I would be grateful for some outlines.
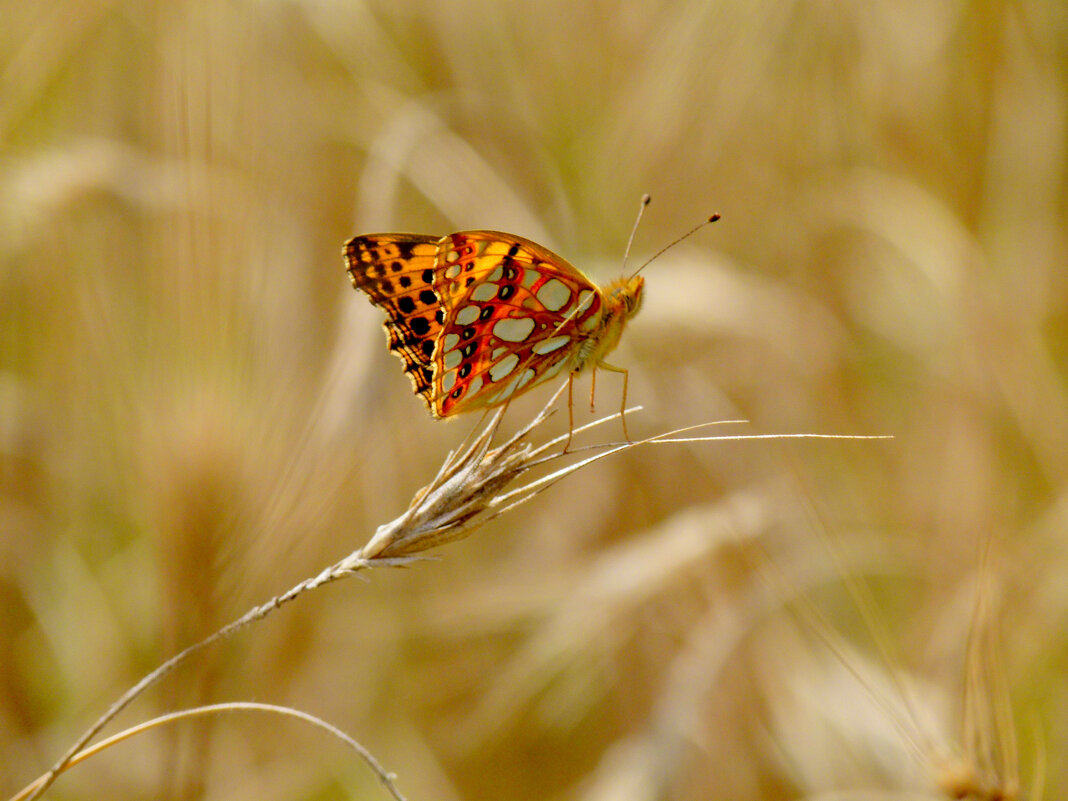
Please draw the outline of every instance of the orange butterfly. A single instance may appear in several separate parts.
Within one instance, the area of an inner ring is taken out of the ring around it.
[[[604,357],[616,347],[626,322],[640,309],[644,279],[637,275],[618,279],[602,290],[570,263],[537,244],[515,235],[492,231],[464,231],[440,237],[398,233],[361,235],[347,242],[344,250],[352,283],[388,314],[385,326],[390,350],[401,357],[416,393],[422,397],[434,417],[441,418],[468,411],[497,406],[566,370],[570,378],[587,367],[620,372],[624,375],[623,398],[625,406],[627,371],[604,362]]]

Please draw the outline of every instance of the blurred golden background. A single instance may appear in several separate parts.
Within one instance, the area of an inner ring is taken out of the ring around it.
[[[197,703],[247,698],[299,707],[342,727],[385,762],[410,800],[533,799],[1061,798],[1068,794],[1068,281],[1066,262],[1068,10],[1061,0],[544,2],[7,0],[0,7],[0,792],[6,798],[49,766],[124,689],[165,658],[363,544],[379,524],[398,515],[477,420],[431,421],[384,343],[380,312],[349,287],[340,245],[357,232],[501,229],[541,241],[603,284],[615,276],[642,191],[653,196],[631,257],[640,261],[715,210],[724,217],[646,269],[645,305],[611,360],[630,369],[631,432],[638,437],[708,420],[748,418],[750,431],[894,434],[894,441],[746,441],[638,449],[588,468],[426,563],[320,589],[192,661],[132,705],[108,731]],[[58,779],[53,798],[270,799],[386,798],[366,767],[337,742],[288,720],[236,715],[175,725],[115,747]],[[549,395],[544,386],[511,406],[504,428],[514,431]],[[618,375],[598,380],[599,412],[618,408]],[[580,443],[618,438],[612,423]]]

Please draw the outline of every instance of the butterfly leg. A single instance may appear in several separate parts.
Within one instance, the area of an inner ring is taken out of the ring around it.
[[[573,385],[574,373],[569,372],[568,377],[568,404],[569,426],[568,436],[565,444],[562,453],[567,453],[572,440],[574,427],[573,410]]]
[[[627,399],[628,381],[629,373],[627,369],[617,367],[604,362],[599,362],[594,366],[605,370],[622,374],[623,378],[622,399],[620,414],[625,438],[627,442],[631,442],[627,428],[625,416],[625,412]],[[592,395],[591,397],[591,408],[592,406]]]
[[[595,397],[596,373],[597,365],[594,365],[591,370],[590,408],[591,414],[595,413]]]

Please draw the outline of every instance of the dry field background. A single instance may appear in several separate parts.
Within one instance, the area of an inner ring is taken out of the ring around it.
[[[631,431],[640,436],[708,420],[748,418],[750,431],[894,434],[893,441],[752,441],[638,449],[588,468],[426,563],[320,589],[192,661],[132,705],[110,730],[194,704],[250,698],[315,712],[361,740],[391,769],[409,800],[1062,798],[1068,795],[1068,168],[1068,8],[1059,0],[520,2],[7,0],[0,25],[0,796],[8,797],[49,765],[118,694],[163,659],[361,545],[379,524],[397,515],[476,420],[431,421],[384,345],[379,312],[348,286],[340,245],[359,231],[502,228],[542,241],[602,282],[615,276],[641,192],[654,196],[633,254],[642,259],[714,210],[724,217],[648,268],[645,304],[612,360],[630,369]],[[60,778],[51,798],[270,799],[386,798],[364,765],[337,742],[290,720],[234,715],[170,726],[115,747]],[[546,387],[513,404],[504,427],[517,428],[547,397]],[[601,374],[599,411],[617,408],[619,377]],[[583,443],[619,437],[611,424]]]

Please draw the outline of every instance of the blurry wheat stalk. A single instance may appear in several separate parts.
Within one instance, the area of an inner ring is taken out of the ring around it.
[[[36,799],[78,758],[88,743],[135,698],[197,652],[257,621],[306,592],[347,576],[377,567],[399,567],[421,559],[424,551],[464,538],[480,526],[515,507],[592,462],[639,445],[735,439],[828,438],[862,439],[885,438],[848,435],[804,434],[702,436],[682,438],[677,435],[713,424],[709,423],[668,432],[639,441],[593,446],[594,455],[582,458],[508,492],[507,487],[524,473],[579,451],[556,448],[571,436],[642,408],[635,407],[601,418],[536,447],[529,437],[552,413],[552,407],[567,386],[565,382],[530,422],[500,446],[491,447],[506,408],[499,407],[480,430],[476,429],[457,450],[449,453],[433,481],[417,492],[407,510],[399,517],[379,527],[368,543],[328,568],[261,605],[169,659],[124,693],[77,741],[51,769],[12,799]],[[361,753],[388,789],[399,798],[389,776],[363,748]],[[746,422],[735,419],[714,424]]]

